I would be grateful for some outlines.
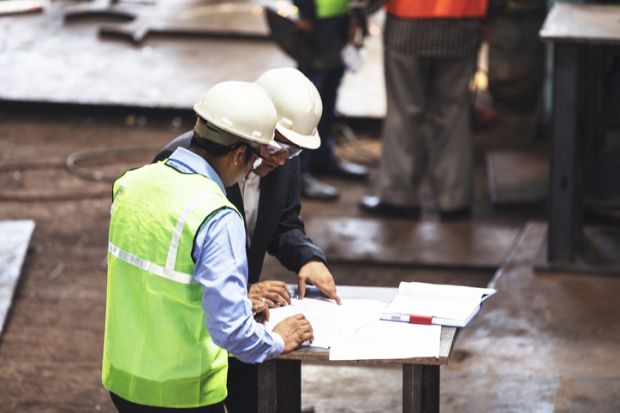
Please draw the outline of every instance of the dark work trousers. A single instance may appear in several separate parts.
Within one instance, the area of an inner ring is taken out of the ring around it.
[[[473,198],[473,153],[469,111],[470,97],[468,85],[476,66],[476,54],[459,57],[426,57],[386,50],[384,55],[387,101],[387,113],[383,127],[383,148],[378,177],[378,194],[382,201],[402,207],[419,206],[419,190],[424,172],[428,173],[437,204],[443,211],[471,206]]]
[[[228,397],[225,402],[229,413],[256,413],[258,410],[258,366],[255,364],[250,364],[244,363],[233,357],[229,357],[229,362],[227,382]]]
[[[111,398],[119,413],[225,413],[224,403],[222,402],[212,405],[193,408],[168,408],[149,406],[137,404],[124,399],[115,394],[110,391]]]
[[[318,130],[322,145],[317,150],[305,150],[300,154],[301,170],[302,174],[310,172],[311,168],[321,169],[321,165],[330,162],[334,156],[334,141],[331,135],[335,118],[335,109],[338,90],[346,68],[342,65],[328,70],[317,70],[313,68],[300,65],[299,70],[308,77],[318,90],[322,100],[323,112],[318,126]],[[331,18],[317,19],[314,24],[317,32],[326,37],[332,37],[343,43],[347,40],[350,16],[346,15]]]

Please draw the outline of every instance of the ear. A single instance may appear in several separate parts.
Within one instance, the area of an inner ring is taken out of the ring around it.
[[[235,165],[240,164],[244,164],[245,158],[245,152],[247,149],[247,147],[243,145],[240,146],[234,149],[233,156],[233,162]]]

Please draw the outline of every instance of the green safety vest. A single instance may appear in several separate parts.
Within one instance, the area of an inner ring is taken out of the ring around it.
[[[201,303],[202,289],[192,278],[195,265],[191,256],[195,234],[203,222],[214,212],[222,208],[236,209],[228,200],[214,181],[199,174],[184,174],[160,162],[128,172],[115,182],[109,235],[107,300],[102,375],[102,382],[106,389],[129,401],[144,405],[175,408],[190,408],[218,403],[225,399],[228,363],[226,351],[214,344],[205,325],[205,317]]]
[[[334,17],[350,13],[349,0],[315,0],[316,16],[319,18],[327,18]]]

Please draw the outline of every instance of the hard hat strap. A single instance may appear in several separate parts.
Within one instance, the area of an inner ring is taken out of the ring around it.
[[[199,137],[219,144],[225,146],[230,146],[234,144],[241,143],[248,143],[248,141],[241,138],[232,134],[217,128],[210,124],[209,124],[202,119],[198,118],[194,127],[194,130]]]

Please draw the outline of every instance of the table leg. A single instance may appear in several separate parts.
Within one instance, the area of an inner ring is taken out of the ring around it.
[[[575,259],[576,245],[581,234],[582,192],[582,172],[580,166],[578,148],[578,139],[581,132],[579,119],[583,116],[578,112],[579,98],[579,46],[555,43],[554,66],[552,129],[552,141],[548,241],[548,258],[550,262],[570,264]]]
[[[297,360],[271,360],[258,365],[258,413],[293,413],[300,412],[301,408],[301,361]]]
[[[403,365],[403,413],[439,413],[439,397],[440,381],[439,366],[419,365]]]
[[[584,48],[580,57],[582,70],[582,99],[580,99],[585,110],[579,110],[583,120],[583,132],[580,138],[580,146],[576,149],[583,154],[584,163],[583,168],[584,177],[583,188],[583,194],[584,202],[609,199],[610,188],[617,187],[617,175],[613,174],[614,168],[609,169],[608,163],[613,166],[614,162],[603,152],[610,153],[606,140],[606,131],[608,123],[606,90],[611,84],[606,65],[606,50],[604,46],[594,45],[589,45]]]

